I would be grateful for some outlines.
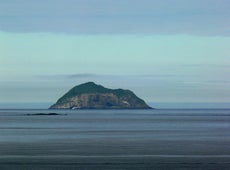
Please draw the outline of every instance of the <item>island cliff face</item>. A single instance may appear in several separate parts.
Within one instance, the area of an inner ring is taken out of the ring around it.
[[[55,104],[50,107],[50,109],[151,109],[144,101],[136,96],[133,92],[129,90],[117,89],[109,89],[104,87],[100,85],[98,85],[92,82],[88,82],[74,87],[57,101]]]

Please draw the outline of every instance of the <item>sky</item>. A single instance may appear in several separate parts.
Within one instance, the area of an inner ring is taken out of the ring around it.
[[[9,0],[0,2],[0,103],[49,102],[54,102],[72,87],[88,81],[93,81],[106,87],[129,89],[148,102],[230,102],[230,10],[230,1],[225,0],[117,0]]]

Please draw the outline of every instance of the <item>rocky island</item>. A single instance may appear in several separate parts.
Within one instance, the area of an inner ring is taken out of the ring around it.
[[[88,82],[74,87],[58,100],[55,104],[50,107],[50,109],[153,109],[145,103],[145,101],[137,97],[133,92],[129,90],[117,89],[112,89],[106,88],[100,85],[98,85],[93,82]]]

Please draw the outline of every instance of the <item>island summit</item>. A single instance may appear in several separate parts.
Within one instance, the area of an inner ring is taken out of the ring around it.
[[[129,90],[117,89],[112,89],[106,88],[100,85],[98,85],[93,82],[88,82],[74,87],[58,100],[55,104],[50,107],[50,109],[153,109],[145,103],[145,101],[137,97],[133,92]]]

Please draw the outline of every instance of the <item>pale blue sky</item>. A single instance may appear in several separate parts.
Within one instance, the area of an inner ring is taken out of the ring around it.
[[[65,0],[42,0],[38,1],[32,0],[9,0],[0,3],[0,102],[53,102],[73,86],[86,81],[92,81],[113,88],[125,88],[130,89],[148,102],[230,102],[230,50],[229,46],[230,42],[230,11],[230,2],[226,0],[186,0],[163,0],[159,1],[149,0]]]

